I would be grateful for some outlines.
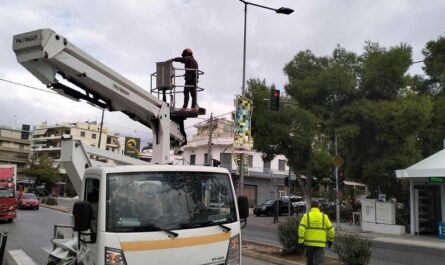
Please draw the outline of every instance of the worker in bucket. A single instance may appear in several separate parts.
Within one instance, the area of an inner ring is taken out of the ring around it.
[[[191,105],[192,111],[198,111],[197,98],[198,68],[198,64],[193,55],[193,51],[189,48],[185,48],[182,53],[182,57],[178,57],[168,60],[168,62],[179,62],[185,64],[185,74],[184,76],[185,80],[184,95],[184,99],[183,110],[187,108],[189,99],[189,93],[192,99]]]

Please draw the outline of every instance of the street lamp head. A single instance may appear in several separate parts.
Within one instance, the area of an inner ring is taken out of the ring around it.
[[[276,13],[284,14],[288,15],[294,12],[294,10],[289,8],[283,7],[282,7],[278,9],[277,8]]]

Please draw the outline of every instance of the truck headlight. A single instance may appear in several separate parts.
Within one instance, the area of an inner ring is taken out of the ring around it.
[[[126,265],[126,263],[124,255],[122,251],[123,250],[105,247],[105,265]]]
[[[9,206],[9,210],[14,210],[15,208],[15,206]]]
[[[230,239],[227,256],[226,261],[226,265],[239,265],[240,263],[240,238],[239,234]]]

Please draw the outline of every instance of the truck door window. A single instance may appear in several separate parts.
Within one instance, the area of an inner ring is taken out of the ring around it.
[[[98,211],[99,191],[99,187],[100,181],[97,179],[90,178],[85,180],[85,196],[84,200],[90,203],[93,210],[93,219],[91,223],[91,228],[93,232],[97,232],[97,215]]]
[[[98,203],[99,195],[99,180],[95,179],[87,179],[85,183],[85,201],[87,201],[91,203]]]

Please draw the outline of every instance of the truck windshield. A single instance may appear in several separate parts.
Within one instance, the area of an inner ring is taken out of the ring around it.
[[[0,198],[13,198],[15,196],[14,193],[14,188],[7,188],[5,189],[0,189]]]
[[[236,221],[235,203],[228,174],[200,172],[148,172],[143,173],[114,173],[107,176],[106,228],[108,232],[126,232],[159,231],[167,229],[185,229],[217,225]]]

